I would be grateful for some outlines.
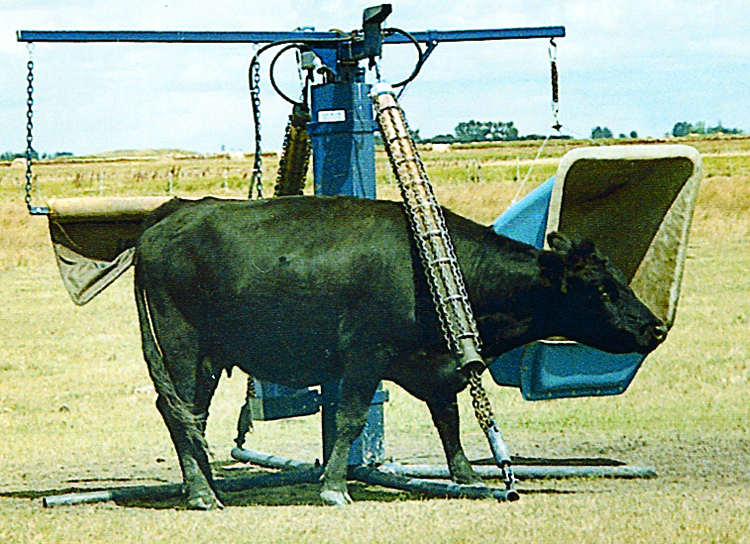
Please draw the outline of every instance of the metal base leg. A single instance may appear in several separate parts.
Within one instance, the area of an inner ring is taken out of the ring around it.
[[[482,485],[466,485],[444,482],[437,482],[422,478],[409,476],[392,469],[393,463],[376,468],[361,466],[354,466],[349,469],[348,478],[372,485],[377,485],[432,497],[476,499],[494,499],[500,501],[514,501],[519,499],[518,493],[512,490],[487,487]],[[315,468],[313,464],[237,448],[233,448],[232,457],[239,461],[251,463],[261,467],[275,469],[310,470]]]

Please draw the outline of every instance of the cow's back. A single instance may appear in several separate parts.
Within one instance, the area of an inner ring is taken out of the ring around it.
[[[401,206],[393,202],[343,197],[286,197],[270,200],[254,201],[207,198],[197,201],[183,200],[169,203],[153,212],[157,219],[143,231],[138,244],[138,258],[168,268],[185,266],[185,260],[204,265],[221,267],[228,271],[248,270],[247,276],[253,276],[260,281],[271,279],[265,276],[285,277],[284,272],[290,268],[305,272],[326,271],[334,275],[328,281],[344,282],[345,278],[336,272],[371,267],[380,259],[388,259],[391,265],[408,261],[411,245],[407,225]]]

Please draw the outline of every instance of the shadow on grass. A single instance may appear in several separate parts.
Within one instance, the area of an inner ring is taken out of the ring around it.
[[[324,505],[319,496],[321,467],[305,471],[283,472],[252,470],[226,477],[219,468],[216,480],[222,502],[228,507],[257,506]],[[117,487],[93,484],[114,481],[90,479],[83,482],[91,485],[82,486],[78,480],[72,485],[46,489],[34,489],[0,493],[0,497],[35,501],[41,499],[42,505],[48,507],[71,506],[94,503],[111,502],[124,507],[154,509],[184,509],[185,499],[182,483],[133,486],[123,485]],[[385,502],[410,499],[414,494],[366,485],[359,482],[349,482],[349,490],[353,500]],[[133,482],[134,480],[118,479],[117,482]]]
[[[222,463],[214,465],[214,474],[222,502],[228,507],[265,506],[324,505],[320,497],[322,467],[312,466],[307,469],[286,472],[252,468],[237,470],[229,470]],[[89,503],[112,502],[122,507],[153,509],[185,509],[185,499],[182,483],[166,483],[154,485],[125,485],[114,487],[105,483],[135,483],[136,479],[119,478],[115,479],[91,479],[70,481],[71,486],[54,489],[30,490],[0,493],[0,497],[17,499],[36,500],[41,499],[44,507],[72,506]],[[349,480],[348,487],[352,499],[357,502],[389,502],[427,499],[432,497],[412,490],[406,491]],[[575,491],[543,488],[518,490],[523,495],[556,494],[569,494]]]
[[[167,484],[169,485],[109,487],[71,487],[55,489],[32,490],[0,493],[0,497],[6,498],[32,500],[42,500],[43,506],[50,502],[54,507],[67,506],[78,506],[86,503],[103,502],[112,502],[122,507],[161,510],[175,509],[180,510],[185,509],[185,499],[181,491],[181,484]],[[316,482],[272,487],[259,487],[221,493],[220,497],[225,507],[268,506],[325,506],[319,496],[321,484]],[[389,502],[419,500],[432,498],[424,495],[369,485],[355,481],[348,484],[350,495],[355,502]],[[522,496],[545,495],[563,495],[576,493],[576,491],[553,489],[522,489],[518,491]],[[102,499],[100,494],[114,494],[113,498]],[[126,496],[134,490],[138,496],[132,499]],[[72,502],[66,504],[64,497],[74,497]]]

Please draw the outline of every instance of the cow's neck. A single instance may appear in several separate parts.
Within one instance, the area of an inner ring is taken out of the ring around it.
[[[538,259],[538,249],[523,247],[521,251],[502,250],[485,254],[476,268],[467,274],[466,281],[473,303],[479,331],[484,343],[483,353],[487,356],[495,356],[530,342],[559,334],[555,326],[556,293],[549,283],[543,279]]]

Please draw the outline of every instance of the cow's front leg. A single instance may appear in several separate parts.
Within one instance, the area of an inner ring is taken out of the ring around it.
[[[364,361],[380,358],[371,354],[366,357],[359,358],[356,365],[347,365],[341,384],[340,396],[336,412],[336,435],[331,454],[322,477],[323,483],[321,497],[327,505],[344,505],[351,504],[352,500],[347,491],[346,477],[349,452],[353,443],[361,433],[365,425],[369,408],[380,381],[379,365],[361,365]]]
[[[450,393],[426,400],[434,423],[438,431],[445,453],[448,465],[453,481],[460,484],[480,484],[481,480],[472,467],[465,454],[460,441],[459,416],[456,393]]]

